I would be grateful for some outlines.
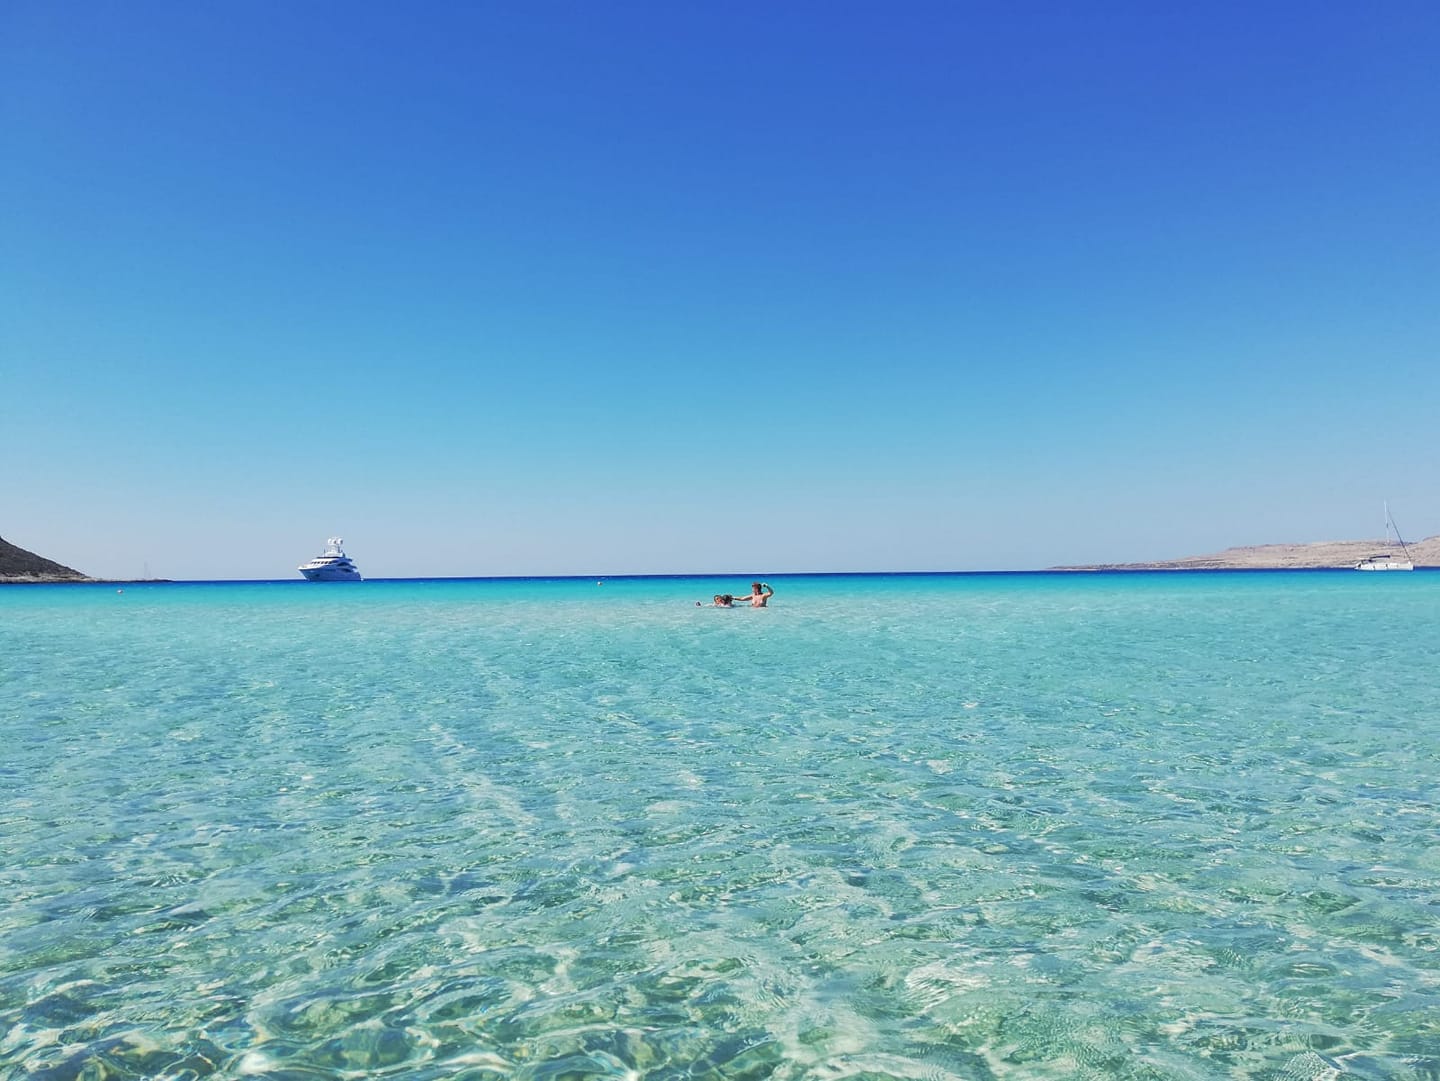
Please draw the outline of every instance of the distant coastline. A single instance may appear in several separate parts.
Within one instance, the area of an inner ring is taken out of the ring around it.
[[[1384,551],[1400,552],[1398,546],[1389,547],[1381,540],[1327,541],[1296,544],[1276,544],[1234,547],[1213,554],[1147,562],[1062,566],[1049,568],[1056,571],[1166,570],[1285,569],[1348,569],[1367,556]],[[1408,550],[1415,566],[1440,566],[1440,535],[1407,545]]]
[[[1143,562],[1066,565],[1035,569],[1056,572],[1241,570],[1330,569],[1348,569],[1367,556],[1389,549],[1381,539],[1355,541],[1326,541],[1296,544],[1277,544],[1234,547],[1212,554]],[[171,579],[108,579],[92,577],[13,545],[0,538],[0,585],[87,583],[124,584],[146,582],[167,582]],[[1407,545],[1410,556],[1417,567],[1440,567],[1440,535]]]

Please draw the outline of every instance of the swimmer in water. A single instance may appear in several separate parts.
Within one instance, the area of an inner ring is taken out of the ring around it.
[[[754,608],[767,607],[768,599],[775,593],[767,584],[760,582],[753,582],[750,596],[735,598],[741,603],[747,603]]]
[[[734,599],[733,595],[727,594],[718,594],[714,596],[713,603],[715,607],[733,607],[733,603]]]

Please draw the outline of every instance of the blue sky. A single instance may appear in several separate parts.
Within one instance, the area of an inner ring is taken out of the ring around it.
[[[18,0],[0,11],[0,536],[97,576],[284,578],[338,532],[368,576],[995,569],[1176,557],[1238,544],[1380,536],[1385,499],[1409,540],[1440,532],[1440,138],[1440,8],[1433,4],[563,3],[58,4]]]

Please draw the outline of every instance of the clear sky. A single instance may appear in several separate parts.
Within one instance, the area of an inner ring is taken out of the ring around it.
[[[995,569],[1176,557],[1241,544],[1380,536],[1386,499],[1407,540],[1440,532],[1440,5],[1425,3],[685,3],[9,2],[0,7],[0,537],[94,575],[281,579],[338,533],[367,576]]]

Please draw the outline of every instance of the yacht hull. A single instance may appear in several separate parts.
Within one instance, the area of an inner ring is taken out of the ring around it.
[[[362,577],[357,570],[331,567],[317,568],[309,568],[301,567],[300,572],[308,581],[327,582],[357,582],[362,581]]]

